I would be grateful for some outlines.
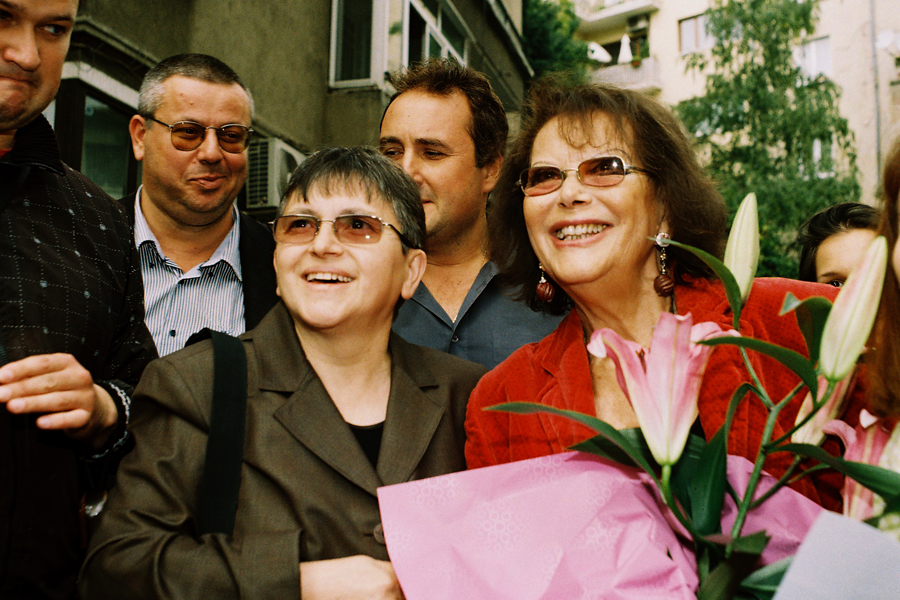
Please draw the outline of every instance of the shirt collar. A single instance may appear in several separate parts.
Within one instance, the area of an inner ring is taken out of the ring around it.
[[[232,269],[240,281],[243,281],[240,257],[240,228],[238,224],[241,216],[235,204],[231,207],[233,224],[229,232],[208,260],[199,264],[196,268],[198,269],[214,265],[221,261],[225,261]],[[166,259],[157,239],[150,228],[141,210],[141,198],[143,186],[140,186],[135,196],[135,217],[134,232],[135,246],[139,249],[147,243],[155,249],[158,259],[162,261]]]

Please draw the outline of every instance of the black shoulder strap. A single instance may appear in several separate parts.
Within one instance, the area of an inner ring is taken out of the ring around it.
[[[199,489],[198,524],[200,534],[215,533],[232,534],[237,510],[244,445],[247,392],[247,363],[243,343],[237,338],[220,332],[212,331],[214,363],[213,397],[205,460]]]

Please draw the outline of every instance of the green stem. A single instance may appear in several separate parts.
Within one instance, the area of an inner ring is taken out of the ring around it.
[[[751,504],[750,509],[751,511],[759,506],[783,487],[789,484],[794,479],[790,479],[793,472],[799,465],[801,459],[799,456],[795,456],[793,462],[778,481]]]
[[[658,487],[663,498],[664,503],[669,507],[676,518],[685,528],[694,540],[702,539],[702,535],[695,529],[692,522],[685,516],[672,492],[670,483],[672,469],[671,465],[663,465],[661,468],[661,476],[658,482]]]
[[[746,367],[755,387],[757,390],[757,394],[766,407],[766,408],[770,410],[774,408],[774,404],[768,396],[767,392],[758,377],[750,361],[745,348],[740,346],[740,351]]]
[[[832,394],[836,385],[835,382],[829,381],[825,392],[822,397],[815,402],[812,411],[779,438],[771,442],[771,446],[777,446],[789,440],[794,433],[812,419],[825,404]],[[801,382],[781,403],[785,403],[804,386]]]
[[[784,400],[776,405],[769,397],[765,389],[754,370],[745,349],[740,348],[746,367],[759,393],[758,395],[766,407],[769,413],[766,422],[758,453],[745,492],[738,505],[738,510],[731,534],[734,539],[738,538],[753,503],[755,492],[761,477],[765,461],[768,455],[769,444],[777,422],[777,418],[786,403]],[[726,557],[731,555],[731,545],[726,550]]]

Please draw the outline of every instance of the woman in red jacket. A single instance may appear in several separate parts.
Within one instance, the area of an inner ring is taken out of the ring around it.
[[[713,321],[730,328],[732,318],[722,287],[705,264],[689,253],[655,243],[667,236],[722,257],[727,213],[723,201],[699,165],[679,122],[657,102],[639,93],[599,85],[567,86],[550,80],[535,86],[525,110],[522,132],[505,163],[490,216],[492,259],[501,264],[510,285],[521,288],[520,298],[537,310],[556,312],[572,309],[556,331],[540,342],[523,347],[481,380],[470,400],[467,415],[467,464],[471,468],[552,454],[594,435],[590,430],[569,420],[544,414],[524,416],[481,410],[506,401],[531,401],[592,414],[620,429],[638,426],[633,408],[617,383],[613,361],[589,356],[585,345],[592,331],[606,327],[648,348],[656,322],[664,311],[693,315],[694,322]],[[800,298],[812,295],[834,296],[835,290],[826,286],[779,279],[757,279],[741,316],[741,333],[807,353],[794,315],[777,316],[787,290]],[[726,408],[734,390],[749,378],[736,347],[719,347],[712,353],[700,393],[699,426],[709,438],[724,424]],[[755,458],[767,413],[762,404],[749,398],[740,405],[729,438],[729,453]],[[783,397],[799,379],[775,361],[750,352],[754,367],[773,399]],[[829,506],[839,506],[839,475],[815,484],[802,480],[798,486],[805,494]],[[776,437],[792,427],[802,396],[780,414]],[[775,475],[782,474],[792,459],[784,452],[771,458],[766,467]]]

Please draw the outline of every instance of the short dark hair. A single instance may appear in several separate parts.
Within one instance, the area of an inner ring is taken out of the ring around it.
[[[391,207],[397,218],[400,231],[416,249],[421,249],[425,239],[425,217],[418,186],[406,173],[374,148],[360,146],[351,148],[334,147],[324,148],[305,158],[293,173],[283,194],[277,215],[282,215],[289,201],[298,196],[305,201],[313,190],[328,194],[338,189],[352,189],[365,195],[367,202],[371,203],[374,198],[384,201]],[[403,243],[404,253],[409,248]]]
[[[530,166],[532,148],[538,132],[553,118],[559,117],[560,134],[574,147],[592,142],[594,116],[599,113],[609,117],[623,140],[630,144],[635,164],[645,169],[669,227],[668,232],[673,240],[694,246],[720,258],[724,252],[726,217],[725,204],[709,177],[705,175],[695,155],[691,144],[680,123],[669,110],[644,94],[607,85],[571,83],[566,77],[548,76],[535,83],[524,106],[521,132],[508,154],[497,184],[493,206],[488,215],[491,256],[501,268],[506,284],[516,289],[516,296],[534,309],[559,314],[569,305],[569,298],[560,289],[551,303],[542,302],[536,298],[535,289],[540,277],[538,260],[530,244],[523,213],[524,195],[517,182],[522,171]],[[673,272],[677,280],[683,281],[682,276],[713,277],[708,266],[689,252],[670,246],[668,255],[674,265]]]
[[[506,147],[509,128],[502,102],[494,92],[488,80],[482,73],[459,64],[456,60],[447,58],[432,58],[415,63],[404,70],[391,74],[391,82],[397,91],[391,98],[390,103],[407,91],[417,90],[440,96],[447,96],[457,91],[463,94],[467,100],[472,116],[468,131],[474,142],[476,166],[481,168],[502,157]]]
[[[889,263],[886,274],[876,323],[872,339],[873,357],[869,364],[869,402],[871,410],[875,413],[883,416],[900,415],[900,317],[900,282],[896,273]],[[886,160],[882,183],[883,206],[878,234],[885,236],[890,252],[898,242],[898,209],[900,209],[900,138],[894,145]]]
[[[798,273],[798,279],[802,281],[817,282],[816,261],[818,247],[832,235],[856,229],[877,230],[879,222],[879,211],[872,207],[864,204],[853,202],[846,202],[830,206],[816,213],[800,226],[796,243],[800,249],[800,257]]]
[[[237,84],[247,93],[250,103],[251,117],[254,109],[252,95],[235,71],[221,60],[209,55],[194,53],[175,55],[167,58],[150,69],[146,74],[142,82],[139,93],[138,114],[146,117],[153,116],[162,103],[164,91],[162,83],[174,76],[181,76],[196,79],[210,83],[227,85]]]

